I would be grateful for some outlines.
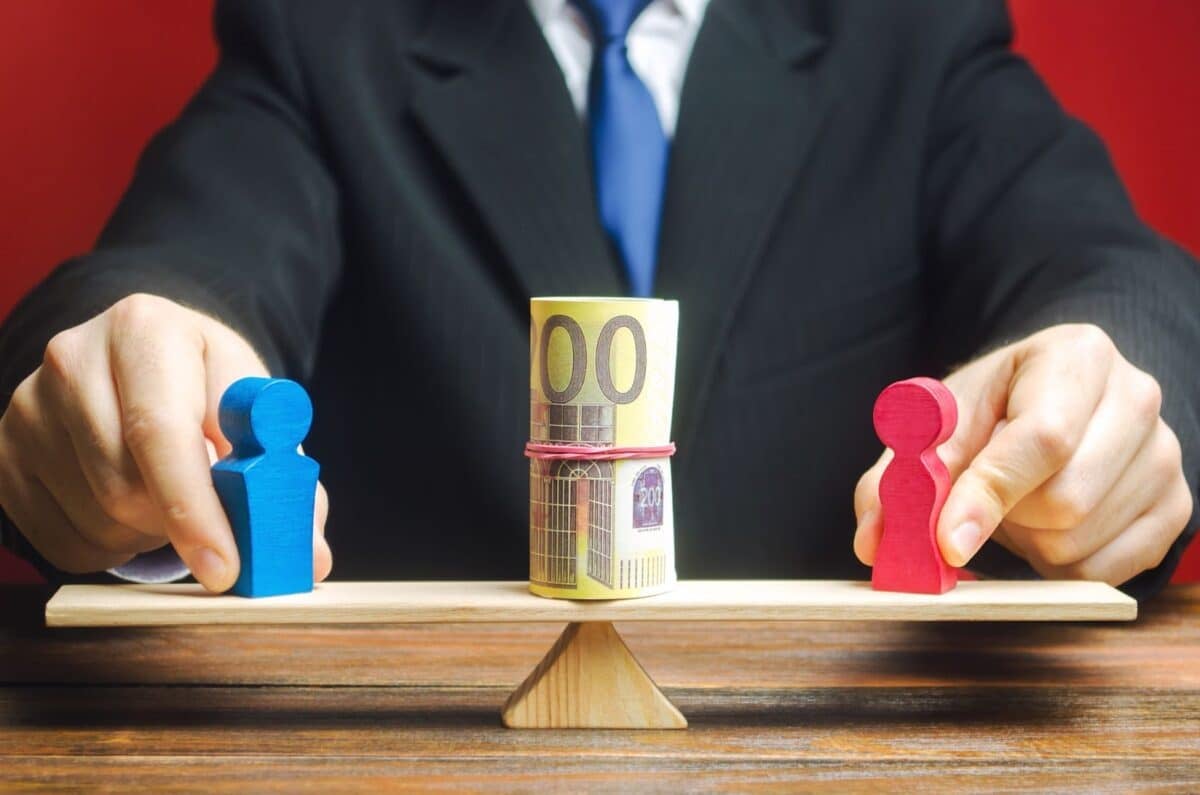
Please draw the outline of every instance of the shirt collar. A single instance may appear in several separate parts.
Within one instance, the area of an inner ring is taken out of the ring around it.
[[[676,13],[683,17],[686,22],[692,24],[698,24],[710,0],[658,0],[669,7]],[[551,20],[563,12],[569,0],[528,0],[531,9],[540,26],[544,26]]]
[[[673,6],[678,13],[690,24],[694,25],[699,23],[710,0],[669,0],[669,4]]]
[[[529,5],[540,27],[544,27],[553,19],[562,13],[568,0],[529,0]]]

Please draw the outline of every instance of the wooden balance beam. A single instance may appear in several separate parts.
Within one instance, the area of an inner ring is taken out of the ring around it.
[[[966,581],[944,595],[924,595],[874,591],[869,583],[852,581],[722,581],[680,581],[672,592],[639,599],[604,601],[551,600],[531,595],[525,582],[330,582],[317,585],[311,593],[255,599],[209,594],[197,585],[82,585],[62,587],[46,605],[46,623],[53,627],[104,627],[250,624],[457,623],[568,622],[566,629],[536,668],[508,699],[501,717],[510,728],[687,728],[686,720],[641,667],[611,624],[617,621],[1127,621],[1137,617],[1137,602],[1104,583],[1076,581]]]

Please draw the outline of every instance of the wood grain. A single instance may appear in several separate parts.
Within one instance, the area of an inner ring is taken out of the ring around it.
[[[201,782],[206,793],[341,791],[530,793],[573,788],[577,791],[686,792],[690,791],[819,792],[887,792],[900,783],[919,792],[1075,792],[1083,781],[1091,792],[1195,792],[1200,782],[1196,767],[1187,760],[1078,759],[1072,760],[1030,758],[990,764],[969,760],[897,760],[881,766],[831,760],[811,765],[782,760],[750,758],[698,764],[693,759],[633,756],[606,762],[590,759],[546,760],[533,765],[527,757],[447,760],[439,758],[332,758],[298,753],[283,755],[236,753],[169,757],[135,754],[106,756],[101,758],[27,757],[14,760],[0,771],[0,786],[52,792],[95,791],[92,786],[125,793],[137,788],[156,793],[194,793]],[[881,767],[893,780],[881,780]],[[547,788],[550,779],[561,785]]]
[[[51,626],[170,626],[192,624],[390,623],[586,621],[804,621],[808,620],[965,621],[1131,620],[1136,617],[1137,602],[1104,583],[1073,581],[985,581],[964,583],[954,591],[939,595],[896,593],[872,590],[870,583],[849,581],[725,581],[682,581],[669,593],[638,599],[591,602],[548,599],[531,595],[524,582],[326,582],[309,593],[251,600],[207,593],[197,585],[83,585],[63,587],[46,606],[46,622]]]
[[[507,695],[556,639],[563,623],[47,629],[42,623],[47,591],[0,589],[0,790],[85,791],[327,791],[378,788],[436,791],[527,792],[531,790],[672,791],[871,791],[917,787],[924,791],[1198,791],[1200,775],[1200,586],[1182,586],[1145,605],[1133,623],[696,622],[630,622],[617,625],[628,646],[690,720],[689,731],[511,732],[497,718]]]
[[[1052,759],[1185,759],[1200,752],[1200,695],[1102,688],[905,688],[671,689],[667,693],[691,718],[689,730],[518,732],[503,728],[498,716],[508,688],[430,686],[325,688],[172,687],[60,688],[0,692],[0,770],[15,756],[142,754],[172,756],[242,753],[372,759],[496,759],[527,756],[540,761],[582,759],[617,763],[637,757],[722,761],[765,760],[819,763],[829,760],[871,762],[1000,762],[1042,754]]]
[[[937,454],[937,447],[951,437],[957,422],[957,406],[953,395],[945,385],[933,379],[920,377],[893,383],[882,391],[874,405],[873,420],[878,437],[894,453],[878,482],[879,509],[882,514],[883,529],[872,570],[872,586],[880,590],[916,593],[941,594],[955,587],[959,572],[944,560],[938,547],[936,531],[942,508],[950,491],[951,481],[948,470]]]
[[[656,685],[630,652],[610,622],[604,622],[571,623],[536,668],[506,701],[502,711],[502,722],[509,728],[565,729],[569,728],[646,729],[685,729],[688,722]]]

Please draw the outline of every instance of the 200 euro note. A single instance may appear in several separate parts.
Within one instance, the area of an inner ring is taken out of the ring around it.
[[[582,599],[605,599],[643,596],[668,590],[675,581],[672,498],[669,451],[679,304],[658,299],[536,298],[531,301],[530,538],[530,589],[538,595]]]

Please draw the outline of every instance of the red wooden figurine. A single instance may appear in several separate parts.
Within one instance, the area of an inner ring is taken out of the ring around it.
[[[937,546],[936,529],[940,513],[950,488],[948,469],[937,455],[936,448],[953,434],[957,420],[957,409],[953,394],[941,383],[931,378],[914,378],[894,383],[882,391],[875,404],[873,415],[875,429],[880,440],[895,453],[880,480],[879,495],[884,527],[872,575],[872,586],[878,590],[939,594],[954,588],[957,582],[957,570],[945,562]]]

